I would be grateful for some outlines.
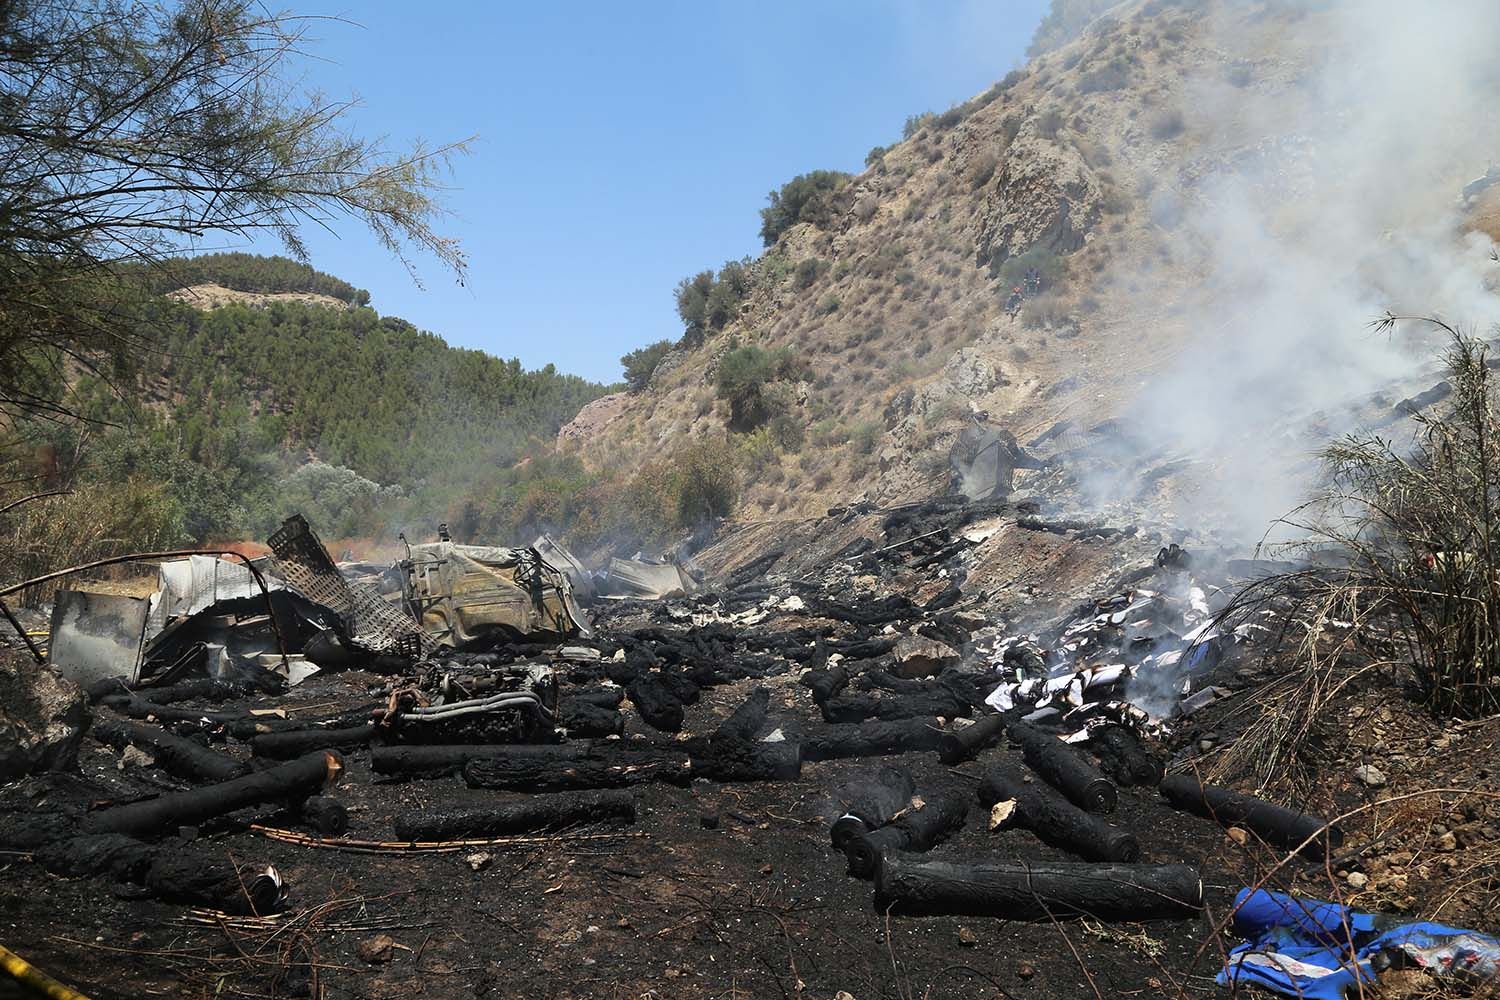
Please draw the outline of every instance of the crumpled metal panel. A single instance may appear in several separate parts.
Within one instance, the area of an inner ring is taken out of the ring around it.
[[[85,687],[105,678],[121,678],[133,682],[137,677],[150,599],[63,589],[56,596],[52,616],[48,658],[51,665],[65,677]]]
[[[300,514],[289,517],[267,542],[273,553],[273,571],[307,599],[330,609],[340,616],[344,629],[354,644],[368,652],[417,658],[434,648],[434,643],[413,618],[381,597],[374,589],[347,582],[306,520]]]
[[[500,630],[522,636],[549,635],[564,637],[589,634],[589,622],[575,602],[567,575],[543,559],[536,549],[467,545],[441,541],[413,546],[403,564],[407,574],[407,601],[420,612],[423,627],[442,644],[459,647]]]

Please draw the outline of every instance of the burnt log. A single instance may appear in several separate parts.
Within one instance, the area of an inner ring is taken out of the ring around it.
[[[350,751],[368,746],[377,734],[377,726],[372,723],[359,726],[334,729],[315,728],[259,734],[249,740],[252,754],[257,757],[278,760],[289,760],[317,750]]]
[[[872,695],[842,695],[823,702],[820,706],[824,720],[831,723],[852,723],[869,719],[892,720],[937,716],[950,718],[968,716],[971,710],[969,704],[946,689],[934,689],[924,692],[907,694],[900,697],[888,698]]]
[[[1138,786],[1153,787],[1159,784],[1164,774],[1163,764],[1144,747],[1136,734],[1128,727],[1111,724],[1090,731],[1090,745],[1100,758],[1102,769],[1121,786]]]
[[[297,808],[301,820],[324,836],[340,836],[347,832],[349,825],[347,808],[338,800],[328,796],[315,795],[307,798]]]
[[[1224,826],[1239,826],[1249,830],[1265,842],[1285,848],[1295,848],[1310,840],[1304,850],[1311,855],[1320,855],[1328,849],[1341,847],[1344,837],[1343,832],[1319,816],[1298,811],[1231,790],[1202,784],[1191,774],[1175,774],[1164,777],[1159,786],[1162,794],[1172,806],[1216,821]]]
[[[561,746],[557,747],[495,747],[496,752],[473,757],[462,768],[463,778],[470,788],[489,788],[520,791],[562,791],[598,788],[614,788],[656,782],[687,786],[692,778],[691,762],[687,754],[671,749],[645,748],[625,753],[600,747]],[[519,750],[552,752],[505,752]]]
[[[530,796],[523,800],[498,804],[482,809],[410,812],[398,815],[394,822],[396,839],[409,842],[435,842],[562,829],[584,823],[624,822],[633,824],[637,817],[637,802],[633,793],[624,789],[603,789]]]
[[[643,720],[653,727],[664,732],[675,733],[681,730],[684,718],[684,703],[671,691],[660,673],[649,673],[632,680],[628,686],[629,697]]]
[[[568,699],[561,704],[559,722],[569,735],[575,737],[604,737],[624,734],[624,716],[614,708],[602,706],[587,700]]]
[[[34,853],[32,858],[48,872],[65,877],[108,875],[117,881],[140,885],[153,897],[170,902],[208,907],[233,914],[266,914],[276,912],[284,902],[285,894],[279,874],[273,869],[252,866],[238,867],[217,852],[208,852],[178,845],[170,847],[147,844],[121,834],[100,834],[75,837],[48,844]]]
[[[927,851],[945,839],[965,822],[970,806],[969,796],[956,790],[928,794],[920,793],[910,807],[879,828],[861,833],[856,833],[845,842],[844,849],[850,874],[865,879],[873,877],[879,865],[880,858],[886,853]]]
[[[944,733],[939,746],[939,755],[943,763],[951,765],[968,760],[984,749],[1000,741],[1006,733],[1007,721],[1003,715],[989,715],[964,728]]]
[[[1018,721],[1008,724],[1008,732],[1012,740],[1020,745],[1027,764],[1041,777],[1060,791],[1073,803],[1088,812],[1109,813],[1115,809],[1118,796],[1117,788],[1094,766],[1061,740],[1024,722]]]
[[[801,746],[796,742],[785,740],[772,742],[744,740],[730,741],[714,739],[704,746],[690,751],[692,776],[720,782],[736,782],[794,780],[800,778],[802,757]]]
[[[479,745],[421,745],[377,746],[371,749],[371,768],[377,774],[388,776],[417,777],[441,777],[457,774],[469,760],[498,755],[509,758],[525,754],[557,754],[563,752],[577,753],[580,746],[588,744],[538,745],[483,744]],[[619,740],[620,753],[628,753],[631,744]]]
[[[936,718],[925,718],[809,727],[801,739],[804,760],[815,761],[896,754],[914,751],[930,751],[938,748],[943,732]]]
[[[569,690],[561,700],[564,710],[569,703],[586,703],[608,709],[617,709],[623,701],[625,690],[617,686],[596,686]]]
[[[1132,833],[1109,825],[1097,816],[1084,812],[1046,785],[1024,783],[1019,776],[1005,769],[993,769],[985,776],[977,791],[979,802],[987,808],[1009,799],[1016,803],[1005,825],[1019,826],[1029,830],[1044,842],[1075,854],[1088,861],[1109,862],[1135,862],[1141,857],[1138,841]]]
[[[336,781],[343,768],[342,758],[334,751],[320,751],[277,766],[228,781],[98,810],[85,815],[82,826],[85,833],[117,833],[140,838],[148,838],[186,826],[192,826],[239,809],[266,803],[299,803]]]
[[[875,878],[875,911],[905,916],[988,916],[1013,920],[1046,920],[1084,916],[1108,922],[1193,917],[1202,909],[1203,893],[1199,872],[1186,865],[1143,865],[1068,863],[1022,863],[963,865],[886,856],[880,861]]]
[[[849,675],[845,662],[841,662],[828,669],[811,671],[802,678],[802,682],[811,690],[815,703],[822,705],[835,696],[846,687],[849,681]]]
[[[763,687],[757,687],[735,711],[719,725],[711,737],[712,742],[724,741],[739,742],[754,740],[765,726],[770,704],[770,691]]]
[[[99,742],[123,750],[127,745],[149,751],[156,764],[169,774],[196,783],[209,783],[227,781],[249,773],[249,765],[204,747],[187,739],[166,732],[160,728],[126,721],[99,719],[90,730]]]
[[[188,722],[198,724],[205,723],[220,725],[252,719],[247,709],[212,711],[167,706],[133,695],[121,697],[111,697],[103,699],[101,704],[133,719],[153,719],[165,723]]]
[[[914,781],[909,771],[891,766],[882,766],[870,773],[846,783],[836,797],[845,812],[835,820],[830,829],[831,845],[841,852],[849,840],[855,836],[885,826],[900,812],[910,806],[915,789]]]

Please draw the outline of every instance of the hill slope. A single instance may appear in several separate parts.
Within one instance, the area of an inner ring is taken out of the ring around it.
[[[584,410],[590,434],[565,433],[561,447],[598,471],[622,473],[687,441],[722,440],[740,456],[745,482],[741,518],[800,517],[860,496],[888,505],[944,488],[949,448],[979,419],[1053,454],[1106,434],[1122,466],[1197,463],[1238,530],[1287,509],[1298,486],[1266,430],[1421,370],[1432,344],[1410,330],[1391,343],[1372,343],[1364,328],[1385,309],[1416,314],[1445,309],[1477,322],[1494,313],[1486,246],[1461,238],[1453,200],[1487,156],[1456,138],[1487,115],[1494,80],[1473,79],[1481,62],[1456,21],[1439,41],[1460,52],[1435,70],[1458,96],[1438,109],[1418,97],[1431,87],[1374,72],[1383,59],[1396,59],[1415,27],[1399,6],[1374,12],[1359,5],[1143,0],[1119,4],[1059,3],[1030,64],[949,113],[912,118],[904,141],[872,151],[866,171],[828,189],[822,211],[783,229],[760,258],[719,272],[737,285],[731,314],[671,346],[640,392]],[[764,417],[750,430],[736,419],[736,383],[749,345],[776,363],[760,372]],[[1199,488],[1162,475],[1151,489],[1173,493],[1178,514],[1204,504]],[[1039,276],[1017,307],[1011,296],[1033,269]],[[1119,496],[1118,484],[1098,482],[1094,492]]]
[[[287,513],[301,509],[328,535],[392,536],[403,524],[420,523],[425,534],[445,517],[454,498],[497,468],[508,468],[530,448],[547,445],[561,426],[606,389],[548,366],[535,372],[480,351],[455,348],[406,322],[368,308],[369,293],[292,260],[226,253],[181,261],[149,276],[148,289],[162,294],[144,301],[135,319],[133,370],[76,376],[74,388],[94,427],[41,423],[21,429],[28,443],[11,462],[20,473],[79,488],[80,502],[97,504],[100,492],[140,500],[119,515],[132,526],[100,525],[100,535],[160,544],[265,534]]]

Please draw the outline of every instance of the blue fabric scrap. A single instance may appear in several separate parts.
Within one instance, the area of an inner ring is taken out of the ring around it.
[[[1454,975],[1478,982],[1500,979],[1500,938],[1431,922],[1398,923],[1397,918],[1354,910],[1335,903],[1246,888],[1236,896],[1233,927],[1248,942],[1233,949],[1217,979],[1220,984],[1255,985],[1283,995],[1314,1000],[1345,1000],[1346,993],[1359,983],[1374,984],[1377,972],[1392,967],[1419,967],[1438,975]]]

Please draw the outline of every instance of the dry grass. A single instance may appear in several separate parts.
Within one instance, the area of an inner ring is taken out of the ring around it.
[[[1483,345],[1438,321],[1429,319],[1452,338],[1446,360],[1454,395],[1440,410],[1416,414],[1417,437],[1408,449],[1374,436],[1346,439],[1325,451],[1326,481],[1316,497],[1285,519],[1299,540],[1277,547],[1312,568],[1270,577],[1247,587],[1225,611],[1220,624],[1228,628],[1254,620],[1271,605],[1286,613],[1273,652],[1288,659],[1293,669],[1260,693],[1258,716],[1224,762],[1224,768],[1249,770],[1265,783],[1293,774],[1321,715],[1343,688],[1362,672],[1392,666],[1407,672],[1426,706],[1440,717],[1478,717],[1500,710],[1500,437]]]

